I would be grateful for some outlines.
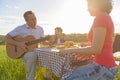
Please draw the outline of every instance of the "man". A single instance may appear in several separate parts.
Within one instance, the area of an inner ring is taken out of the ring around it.
[[[13,30],[8,33],[5,37],[5,41],[8,43],[12,44],[20,48],[21,48],[22,51],[26,52],[22,57],[25,64],[28,70],[28,80],[35,80],[35,76],[36,64],[37,55],[33,52],[33,49],[32,51],[28,51],[27,46],[25,43],[25,41],[18,41],[13,38],[18,36],[23,38],[28,36],[32,36],[36,39],[39,39],[40,37],[44,37],[44,33],[43,28],[37,25],[37,22],[35,14],[31,11],[26,11],[23,16],[24,16],[25,21],[26,23],[17,27]]]
[[[56,45],[58,47],[56,48],[61,48],[65,47],[60,45],[66,41],[64,40],[65,34],[64,35],[63,31],[61,27],[56,27],[54,30],[54,35],[50,36],[48,36],[48,41],[47,41],[42,44],[51,46]],[[44,75],[44,80],[52,80],[52,77],[51,70],[47,69],[45,70],[47,71]]]
[[[51,45],[52,44],[60,44],[66,41],[64,39],[65,35],[62,31],[63,31],[61,27],[56,27],[55,30],[55,35],[52,36],[49,41]]]

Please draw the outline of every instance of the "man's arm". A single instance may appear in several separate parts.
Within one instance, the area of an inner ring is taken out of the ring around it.
[[[11,44],[21,47],[25,48],[26,47],[25,42],[20,42],[13,39],[13,37],[8,34],[7,34],[4,39],[5,41],[6,42],[10,44]]]
[[[12,35],[11,37],[8,33],[4,38],[5,42],[12,44],[17,46],[18,45],[18,41],[15,41],[12,37]]]

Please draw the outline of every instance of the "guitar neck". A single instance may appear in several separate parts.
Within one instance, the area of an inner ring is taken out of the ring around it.
[[[47,40],[43,37],[39,38],[41,39],[37,39],[32,41],[27,42],[26,45],[29,46],[33,44],[34,44]]]

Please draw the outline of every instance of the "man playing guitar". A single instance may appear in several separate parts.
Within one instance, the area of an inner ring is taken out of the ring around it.
[[[31,41],[37,39],[41,39],[39,38],[44,37],[44,33],[43,28],[37,25],[37,20],[35,14],[31,11],[26,11],[23,16],[24,16],[25,21],[26,23],[17,27],[13,30],[8,33],[5,37],[5,41],[7,42],[7,47],[6,45],[8,56],[14,58],[21,58],[22,58],[28,70],[28,80],[35,80],[35,75],[36,65],[37,55],[32,51],[36,48],[37,48],[38,43],[37,45],[37,43],[33,45],[29,45],[32,47],[29,48],[27,44],[26,46],[26,42],[29,41]],[[19,54],[17,55],[17,52],[17,51],[22,53],[25,53],[20,55]],[[14,55],[12,55],[15,50],[16,52],[15,57]],[[16,57],[16,56],[16,55],[18,56]]]

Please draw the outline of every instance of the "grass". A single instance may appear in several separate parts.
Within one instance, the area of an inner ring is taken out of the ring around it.
[[[1,45],[0,46],[0,80],[25,80],[27,77],[26,69],[25,69],[22,59],[13,59],[9,58],[6,54],[5,46]],[[36,72],[37,70],[36,75],[36,80],[43,80],[43,76],[45,72],[45,69],[41,67],[37,68]],[[54,76],[53,74],[54,78],[56,78],[55,80],[59,80]]]
[[[22,59],[12,59],[8,57],[7,58],[5,47],[4,45],[0,45],[0,80],[25,80],[27,77],[26,69],[25,69]],[[45,72],[45,69],[41,67],[40,66],[37,70],[36,75],[36,80],[43,80],[43,76]],[[117,76],[115,80],[120,80],[120,65],[118,69],[119,69],[119,70],[117,74]],[[53,73],[54,80],[60,80],[54,75]]]
[[[14,60],[7,57],[6,53],[5,46],[0,46],[0,80],[9,80],[7,79],[12,80],[23,80],[23,78],[26,78],[25,68],[23,66],[25,65],[23,64],[21,59],[18,59]]]

